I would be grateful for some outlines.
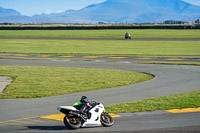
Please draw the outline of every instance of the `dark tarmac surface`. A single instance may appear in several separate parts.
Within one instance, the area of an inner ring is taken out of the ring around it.
[[[69,133],[122,133],[167,133],[171,132],[176,133],[199,133],[200,129],[200,125],[199,124],[200,118],[198,117],[200,113],[196,112],[198,113],[193,113],[171,114],[158,114],[150,115],[134,116],[128,117],[114,118],[115,122],[115,124],[111,127],[103,127],[85,128],[81,128],[77,130],[70,130],[65,127],[63,123],[64,122],[58,121],[48,120],[36,118],[27,120],[15,121],[9,122],[11,123],[6,123],[0,124],[0,132],[3,133],[23,133],[27,132],[32,133],[64,133],[62,132]]]

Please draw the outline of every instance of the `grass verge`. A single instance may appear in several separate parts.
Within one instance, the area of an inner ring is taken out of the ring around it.
[[[200,62],[160,62],[154,61],[150,61],[148,62],[134,62],[132,63],[143,64],[160,64],[173,65],[195,65],[200,66]]]
[[[121,113],[130,112],[130,113],[139,112],[149,111],[160,110],[179,109],[186,108],[193,108],[200,107],[200,90],[195,91],[179,94],[168,96],[161,97],[157,98],[153,98],[144,100],[127,103],[118,104],[114,105],[110,105],[105,107],[107,112],[117,113]]]
[[[85,91],[100,89],[113,87],[125,85],[132,84],[149,80],[153,77],[147,74],[134,72],[116,70],[94,69],[78,68],[52,67],[36,66],[0,66],[0,76],[9,76],[13,78],[14,82],[8,86],[0,96],[0,98],[31,98],[51,96],[66,94]]]
[[[143,55],[150,56],[167,56],[171,55],[176,56],[182,55],[189,56],[196,55],[200,55],[200,42],[196,41],[173,41],[169,42],[165,41],[149,41],[151,42],[145,41],[113,41],[85,40],[33,40],[29,40],[15,39],[11,40],[7,39],[1,39],[0,42],[0,52],[3,53],[16,53],[39,54],[62,55],[85,56],[94,55],[99,56],[97,55],[112,56],[145,56]]]

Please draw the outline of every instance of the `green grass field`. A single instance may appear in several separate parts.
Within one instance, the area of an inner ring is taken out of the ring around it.
[[[133,84],[151,79],[152,77],[151,75],[135,72],[116,70],[92,69],[80,68],[69,68],[59,67],[25,66],[0,66],[0,76],[11,76],[14,80],[12,84],[8,86],[0,96],[0,98],[31,98],[51,96],[66,94],[85,91],[100,89],[113,87],[131,84]]]
[[[124,34],[127,32],[130,33],[133,38],[200,38],[200,30],[182,30],[164,29],[125,29],[121,30],[0,30],[0,37],[47,37],[52,38],[50,37],[69,38],[124,38]]]
[[[10,40],[6,39],[1,39],[0,42],[0,52],[3,53],[17,53],[40,54],[63,55],[86,56],[90,55],[123,56],[155,56],[160,56],[175,55],[173,56],[182,55],[200,55],[200,42],[198,41],[142,41],[113,41],[85,40],[34,40],[12,39]]]
[[[114,113],[119,113],[132,112],[130,113],[139,112],[147,111],[162,110],[176,109],[189,108],[193,108],[200,107],[200,90],[196,90],[198,91],[195,91],[179,94],[167,96],[155,98],[148,99],[144,100],[136,101],[128,103],[124,103],[120,104],[106,106],[106,111]]]

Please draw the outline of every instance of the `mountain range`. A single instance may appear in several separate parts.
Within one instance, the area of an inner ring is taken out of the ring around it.
[[[111,23],[145,23],[149,22],[153,23],[162,22],[166,20],[177,20],[186,21],[190,22],[200,18],[200,6],[190,4],[185,2],[181,0],[108,0],[102,3],[90,5],[86,7],[79,10],[68,10],[64,12],[60,13],[44,14],[39,15],[35,15],[31,17],[22,15],[15,10],[11,9],[7,9],[0,7],[0,23],[6,23],[4,22],[11,23],[96,23],[100,22]]]

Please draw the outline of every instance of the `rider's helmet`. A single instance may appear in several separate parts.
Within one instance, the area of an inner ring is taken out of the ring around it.
[[[81,99],[82,101],[87,102],[88,102],[88,100],[87,96],[82,96]]]

